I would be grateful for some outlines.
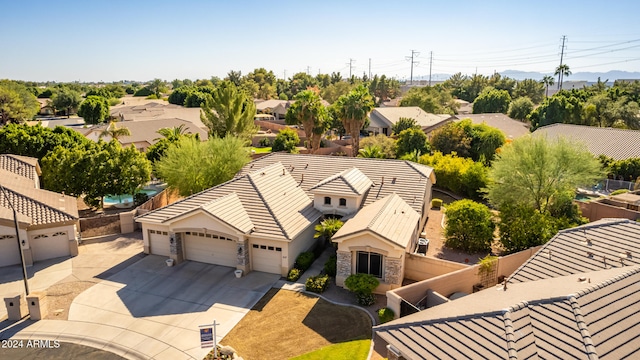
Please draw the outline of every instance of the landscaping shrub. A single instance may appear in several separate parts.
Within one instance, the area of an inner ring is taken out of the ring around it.
[[[154,100],[159,99],[157,95],[156,94],[152,94],[148,96],[147,95],[146,99],[152,99]]]
[[[382,324],[390,321],[394,319],[394,312],[390,309],[388,308],[378,309],[378,315],[380,324]]]
[[[268,137],[267,139],[266,137],[261,139],[260,138],[259,145],[262,147],[267,147],[271,146],[271,142]]]
[[[490,210],[486,205],[472,201],[473,200],[464,199],[449,204],[445,213],[447,218],[445,230],[445,246],[458,250],[472,253],[479,252],[490,251],[493,240],[493,233],[495,228],[495,224],[492,219],[492,214]]]
[[[302,271],[300,269],[294,268],[292,269],[291,269],[287,277],[287,280],[290,281],[297,281],[300,277],[302,275]]]
[[[324,271],[328,276],[335,277],[337,272],[337,256],[335,255],[331,255],[324,265]]]
[[[304,252],[299,255],[296,259],[295,264],[295,268],[305,271],[309,268],[315,259],[314,253],[307,251],[309,252]]]
[[[291,153],[296,153],[297,149],[296,148],[300,140],[298,135],[296,131],[292,129],[287,128],[280,131],[277,135],[272,145],[272,152],[285,151]]]
[[[375,297],[372,293],[375,288],[379,285],[379,280],[372,275],[368,274],[353,274],[346,278],[344,284],[348,289],[356,294],[357,303],[363,306],[369,306],[375,303]]]
[[[441,208],[442,204],[443,204],[443,200],[442,199],[434,198],[431,203],[432,208]]]
[[[320,293],[324,292],[327,288],[329,284],[329,276],[325,274],[326,275],[322,275],[312,276],[307,279],[305,285],[305,289],[312,292],[316,293]]]
[[[613,192],[609,194],[612,195],[616,195],[626,193],[630,191],[626,189],[619,189],[614,191]]]

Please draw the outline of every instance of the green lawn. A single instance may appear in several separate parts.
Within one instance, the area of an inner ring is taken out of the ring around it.
[[[326,359],[339,360],[355,360],[366,359],[368,355],[371,343],[371,340],[358,340],[331,345],[318,350],[292,358],[292,360],[322,360]]]
[[[272,149],[271,147],[251,147],[252,152],[253,151],[255,151],[256,154],[269,153],[273,150]]]

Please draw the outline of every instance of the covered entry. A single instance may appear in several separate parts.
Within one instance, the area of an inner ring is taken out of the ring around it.
[[[237,261],[237,248],[236,241],[227,236],[215,234],[198,232],[186,232],[184,238],[184,245],[185,259],[195,261],[206,263],[232,267],[236,267]]]

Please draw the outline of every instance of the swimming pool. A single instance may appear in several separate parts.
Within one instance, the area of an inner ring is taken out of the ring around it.
[[[105,206],[108,205],[112,205],[124,203],[133,203],[133,196],[130,194],[122,194],[120,195],[113,195],[105,196],[103,201]],[[145,193],[149,197],[151,197],[158,193],[161,190],[153,189],[143,189],[138,191],[138,193]]]

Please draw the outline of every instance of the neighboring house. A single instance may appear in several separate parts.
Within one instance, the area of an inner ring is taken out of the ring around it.
[[[606,128],[567,124],[553,124],[538,128],[532,134],[546,136],[551,139],[560,137],[564,137],[570,140],[584,143],[589,151],[596,156],[605,155],[616,160],[621,160],[640,157],[640,131],[612,128]]]
[[[269,114],[273,116],[277,120],[284,119],[287,111],[293,102],[294,101],[288,100],[284,100],[273,99],[257,102],[256,103],[256,109],[257,113],[262,114]]]
[[[505,285],[472,294],[375,327],[377,341],[386,342],[388,359],[463,358],[507,358],[511,359],[546,358],[631,358],[638,355],[637,337],[640,314],[637,310],[640,303],[640,223],[619,219],[609,219],[561,231],[509,277]]]
[[[457,115],[454,121],[457,122],[467,119],[471,119],[474,124],[480,124],[484,123],[500,130],[505,134],[506,138],[512,140],[525,135],[530,134],[530,128],[529,124],[513,119],[502,113],[488,113],[484,114],[471,114]]]
[[[26,264],[30,266],[34,262],[59,257],[77,255],[78,250],[77,245],[78,219],[77,198],[40,189],[39,176],[41,172],[36,158],[4,154],[0,156],[0,184],[5,188],[5,193],[0,195],[0,266],[6,266],[20,263],[20,253],[15,231],[13,212],[6,197],[13,205],[18,215],[19,233],[22,249]]]
[[[193,124],[198,128],[207,129],[200,119],[200,108],[188,108],[180,105],[170,104],[160,100],[153,101],[151,99],[148,103],[140,105],[120,105],[111,107],[110,112],[111,117],[121,121],[142,121],[166,119],[171,119],[175,118],[185,120]]]
[[[456,99],[454,100],[458,107],[457,112],[458,115],[463,115],[472,114],[472,110],[473,104],[467,101],[460,99]],[[457,117],[460,118],[460,116]]]
[[[388,213],[393,209],[412,215],[410,221],[403,222],[408,229],[396,234],[383,229],[384,225],[372,225],[371,233],[397,248],[407,241],[413,243],[418,239],[408,239],[406,231],[413,233],[425,223],[431,198],[431,186],[436,180],[431,168],[406,161],[274,153],[255,160],[243,168],[234,179],[170,205],[137,217],[136,221],[142,223],[145,252],[170,257],[177,261],[191,260],[234,267],[246,272],[254,270],[286,275],[301,252],[311,249],[315,246],[314,227],[324,215],[348,218],[345,232],[366,216],[372,222],[380,207]],[[385,252],[380,245],[370,250],[378,250],[381,267],[394,267],[394,273],[403,274],[403,265],[396,262],[403,254]],[[344,235],[338,250],[344,253],[363,237],[358,234]],[[353,263],[348,264],[350,273],[359,271],[356,260],[358,248],[353,248]],[[387,273],[381,275],[381,281],[385,281]],[[341,274],[348,273],[345,266]]]
[[[150,146],[156,143],[163,136],[156,132],[163,128],[171,128],[183,126],[186,134],[198,134],[202,141],[207,140],[208,134],[205,130],[196,126],[192,123],[181,119],[173,118],[171,119],[165,119],[138,121],[118,122],[116,124],[118,128],[125,127],[131,132],[131,136],[124,136],[117,138],[124,148],[133,144],[139,151],[145,151]],[[74,129],[80,132],[88,138],[94,141],[98,141],[103,130],[109,126],[109,124],[103,124],[85,128],[80,128],[74,127]],[[110,141],[111,137],[107,135],[101,138],[105,141]]]
[[[452,122],[456,118],[448,114],[431,114],[424,111],[421,108],[413,106],[414,107],[378,107],[373,109],[369,116],[370,124],[366,130],[373,133],[374,135],[383,134],[388,136],[392,134],[392,127],[402,118],[409,118],[414,119],[424,132],[428,135],[433,131],[440,127]]]
[[[40,98],[36,100],[38,101],[40,105],[40,109],[38,113],[38,115],[48,116],[53,115],[55,115],[55,112],[53,108],[50,104],[50,99],[40,99]]]

